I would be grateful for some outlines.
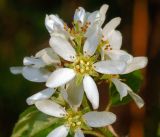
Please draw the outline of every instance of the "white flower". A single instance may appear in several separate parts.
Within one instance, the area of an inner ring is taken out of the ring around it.
[[[94,29],[94,32],[89,36],[85,42],[82,51],[83,49],[83,55],[79,55],[72,46],[67,40],[61,37],[56,36],[52,36],[50,40],[50,45],[57,54],[65,60],[69,62],[70,63],[72,67],[70,68],[61,68],[54,71],[48,79],[46,85],[48,87],[53,88],[61,86],[72,80],[76,75],[81,74],[83,77],[83,84],[84,90],[86,94],[94,109],[97,109],[99,105],[99,95],[98,90],[96,84],[91,76],[95,74],[92,73],[100,72],[98,73],[109,74],[118,74],[124,71],[125,67],[125,65],[124,61],[107,61],[93,62],[92,57],[94,54],[97,48],[101,35],[99,35],[99,29]]]
[[[119,73],[120,75],[123,74],[127,74],[136,70],[144,68],[147,64],[147,58],[145,57],[134,57],[123,50],[120,50],[122,43],[122,36],[120,32],[114,29],[119,25],[121,21],[121,17],[117,17],[113,19],[108,23],[106,24],[102,30],[103,38],[102,36],[101,49],[101,59],[103,60],[122,61],[126,62],[126,67],[123,72]],[[139,108],[141,108],[144,104],[144,103],[143,99],[133,92],[125,83],[121,82],[118,78],[114,77],[110,79],[113,82],[117,89],[120,94],[120,99],[122,100],[123,97],[127,96],[128,93],[133,99]],[[103,8],[102,9],[103,11]],[[105,15],[105,12],[104,13]]]
[[[112,78],[111,80],[114,84],[116,87],[116,88],[120,95],[120,99],[123,100],[121,99],[129,94],[133,99],[139,108],[143,107],[144,103],[143,99],[132,91],[132,89],[127,85],[119,80],[118,78]],[[134,57],[131,63],[130,61],[127,65],[126,69],[120,74],[127,74],[136,70],[144,68],[147,64],[148,61],[146,57]]]
[[[52,65],[56,67],[56,65],[61,63],[59,57],[55,54],[51,48],[47,48],[42,50],[37,53],[36,53],[35,57],[33,56],[29,57],[25,57],[23,61],[24,66],[22,67],[11,67],[10,70],[13,74],[22,74],[27,80],[35,82],[46,82],[46,81],[51,73],[48,69],[47,69],[44,67]]]
[[[47,137],[67,137],[69,130],[70,130],[75,133],[74,137],[84,137],[84,135],[81,129],[83,129],[83,126],[84,124],[88,126],[89,127],[103,127],[111,124],[115,122],[116,118],[116,117],[113,113],[109,112],[101,112],[93,111],[82,114],[82,112],[76,111],[70,110],[72,109],[66,110],[63,107],[56,103],[50,100],[41,100],[35,102],[35,106],[36,106],[38,110],[46,114],[51,116],[65,119],[65,120],[64,124],[56,128],[47,135]]]

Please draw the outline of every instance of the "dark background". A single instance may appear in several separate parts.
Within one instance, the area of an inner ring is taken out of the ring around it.
[[[117,28],[123,33],[123,49],[127,49],[131,54],[138,55],[148,56],[149,60],[149,64],[144,72],[145,78],[145,83],[142,89],[141,95],[145,100],[146,104],[144,109],[138,110],[133,103],[114,110],[117,114],[119,119],[115,125],[116,131],[122,136],[123,136],[129,133],[131,137],[155,137],[160,136],[160,62],[160,0],[154,0],[101,0],[33,0],[0,0],[0,74],[0,137],[8,137],[10,136],[14,125],[17,120],[20,113],[24,111],[27,106],[25,99],[29,96],[43,88],[44,84],[34,83],[28,81],[19,75],[14,76],[9,71],[9,66],[22,66],[22,61],[24,56],[30,56],[35,54],[39,50],[48,46],[49,35],[44,25],[45,14],[57,14],[68,23],[71,23],[75,9],[79,6],[83,6],[88,11],[98,10],[102,4],[106,3],[110,5],[109,11],[107,13],[107,21],[119,15],[122,19],[121,25]]]

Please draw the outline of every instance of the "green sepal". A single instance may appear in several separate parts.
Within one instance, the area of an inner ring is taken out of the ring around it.
[[[81,84],[82,81],[84,76],[81,74],[77,73],[76,76],[76,84],[77,86]]]
[[[136,70],[138,71],[135,71],[131,73],[123,75],[120,76],[121,79],[124,80],[124,84],[125,83],[134,91],[132,92],[138,93],[140,89],[143,79],[143,77],[140,70]],[[121,100],[120,101],[120,97],[119,93],[113,83],[110,90],[110,97],[112,105],[113,106],[121,105],[129,103],[132,99],[129,95],[128,95]]]

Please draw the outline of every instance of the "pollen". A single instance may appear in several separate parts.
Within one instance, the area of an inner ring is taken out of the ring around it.
[[[80,72],[83,73],[84,73],[85,70],[84,69],[80,69]]]
[[[80,121],[75,124],[79,126],[82,124],[82,123]]]
[[[91,74],[91,73],[93,70],[93,65],[92,67],[93,62],[92,62],[91,58],[82,56],[77,56],[79,57],[75,57],[77,58],[73,64],[73,69],[78,73],[83,74],[81,75],[87,74]]]
[[[76,65],[76,69],[80,69],[80,65]]]
[[[66,126],[67,124],[70,128],[70,130],[75,131],[80,128],[81,128],[81,127],[84,122],[84,118],[83,120],[82,113],[80,111],[76,111],[71,110],[67,111],[68,113],[69,114],[65,117],[66,121]]]
[[[87,72],[89,69],[89,67],[86,67]]]

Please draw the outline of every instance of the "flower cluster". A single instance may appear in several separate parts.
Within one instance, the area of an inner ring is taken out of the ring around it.
[[[69,132],[74,134],[75,137],[84,137],[83,131],[87,130],[85,129],[93,130],[92,128],[104,127],[113,123],[116,121],[116,115],[107,111],[96,111],[99,107],[99,92],[97,86],[98,82],[104,81],[109,84],[115,86],[120,95],[120,101],[129,94],[140,109],[144,104],[142,98],[132,91],[132,89],[121,78],[122,75],[130,73],[136,70],[144,68],[147,64],[147,57],[134,57],[125,51],[121,50],[122,40],[122,34],[116,29],[122,19],[119,17],[114,18],[105,25],[103,25],[106,17],[106,13],[108,9],[108,5],[104,4],[100,9],[91,13],[86,12],[84,8],[80,7],[75,11],[72,27],[70,27],[61,19],[56,15],[46,15],[45,21],[45,25],[50,35],[49,43],[50,47],[41,50],[33,56],[24,58],[23,62],[24,66],[22,67],[11,67],[11,72],[15,74],[21,74],[28,80],[35,82],[45,82],[47,88],[27,98],[28,105],[35,105],[38,110],[48,115],[62,119],[63,119],[63,124],[49,133],[47,137],[66,137]],[[88,100],[92,107],[86,108],[88,107],[83,104],[84,98]]]

